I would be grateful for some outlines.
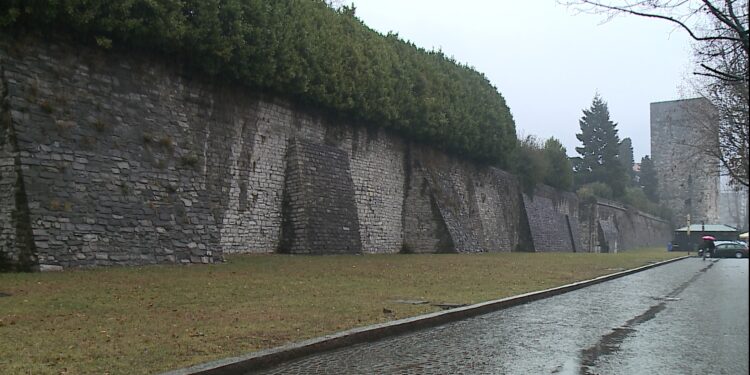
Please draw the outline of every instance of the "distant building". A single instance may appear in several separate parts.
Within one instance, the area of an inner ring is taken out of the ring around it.
[[[729,185],[724,181],[722,181],[721,188],[719,195],[719,222],[736,228],[742,232],[747,232],[749,224],[748,199],[749,193],[748,188],[743,186],[739,187],[734,187]]]
[[[717,240],[737,240],[739,233],[735,227],[719,224],[691,224],[690,227],[686,226],[675,230],[672,242],[672,250],[693,251],[697,250],[702,241],[702,237],[708,235],[712,236]]]
[[[640,179],[641,164],[639,163],[634,163],[632,167],[633,172],[635,173],[634,178],[636,183],[640,184]]]
[[[672,219],[677,226],[687,225],[688,221],[695,224],[719,222],[719,165],[717,160],[706,155],[701,150],[710,145],[718,145],[718,133],[710,131],[710,123],[717,120],[715,109],[705,98],[690,99],[650,103],[651,147],[651,155],[658,178],[658,191],[661,202],[671,209],[674,215]]]

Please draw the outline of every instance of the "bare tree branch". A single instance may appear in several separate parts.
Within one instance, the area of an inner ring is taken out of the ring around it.
[[[583,4],[588,5],[593,7],[593,13],[598,13],[596,7],[617,13],[618,12],[624,13],[641,17],[659,19],[675,24],[689,34],[691,38],[697,41],[711,41],[716,40],[737,41],[741,41],[741,38],[735,37],[718,35],[710,36],[701,36],[694,31],[694,27],[689,26],[684,22],[676,17],[642,11],[634,10],[638,6],[647,6],[648,2],[637,2],[633,4],[626,3],[626,5],[617,6],[606,4],[602,2],[590,0],[574,0],[570,1],[562,1],[562,4],[575,6]],[[682,5],[689,3],[689,1],[684,1],[677,4],[673,4],[668,6],[662,5],[652,5],[653,8],[676,8]],[[584,12],[591,13],[584,10]]]
[[[715,78],[732,82],[733,81],[741,81],[745,78],[741,75],[735,74],[727,72],[723,72],[709,66],[703,63],[699,65],[711,73],[706,73],[696,72],[693,74],[707,76]],[[717,57],[719,56],[717,53]]]

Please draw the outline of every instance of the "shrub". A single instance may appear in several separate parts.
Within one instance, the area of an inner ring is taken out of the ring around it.
[[[629,187],[631,188],[626,188],[624,197],[622,199],[623,203],[627,204],[638,209],[639,210],[659,217],[668,219],[672,218],[672,212],[668,207],[656,203],[649,199],[643,189],[636,187]]]
[[[505,167],[516,144],[515,125],[504,99],[483,74],[446,56],[441,51],[427,51],[399,38],[396,34],[382,35],[369,28],[354,16],[354,7],[343,7],[338,11],[327,6],[324,1],[280,0],[144,0],[122,1],[100,0],[8,0],[0,3],[0,27],[7,31],[71,35],[78,40],[106,49],[136,49],[175,57],[187,65],[212,77],[243,84],[253,89],[276,94],[361,121],[394,129],[412,139],[428,143],[453,153]]]
[[[597,197],[607,199],[612,199],[613,195],[612,190],[609,186],[604,183],[600,182],[594,182],[592,183],[586,184],[580,187],[577,191],[579,198],[583,199],[593,197]]]
[[[550,166],[548,160],[546,159],[540,143],[535,136],[529,135],[519,141],[519,145],[513,159],[513,170],[519,177],[523,190],[528,193],[533,193],[535,185],[543,183],[549,172]]]

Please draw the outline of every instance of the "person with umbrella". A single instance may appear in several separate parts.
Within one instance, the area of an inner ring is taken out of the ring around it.
[[[703,260],[707,257],[712,257],[715,249],[715,242],[714,244],[715,239],[713,236],[707,235],[702,237],[703,243],[702,243],[700,248],[700,252],[702,252]]]

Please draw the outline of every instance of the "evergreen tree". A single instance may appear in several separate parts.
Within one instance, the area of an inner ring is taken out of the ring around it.
[[[622,139],[619,146],[619,159],[621,163],[624,168],[628,178],[627,185],[632,187],[636,181],[635,171],[633,170],[634,160],[632,142],[630,138],[627,137]]]
[[[642,188],[647,197],[653,202],[657,203],[659,202],[658,191],[658,177],[653,162],[648,155],[641,158],[640,177],[639,181]]]
[[[598,94],[593,99],[591,107],[587,110],[583,110],[584,115],[579,122],[581,133],[576,134],[577,139],[584,145],[575,149],[582,156],[575,159],[574,172],[577,187],[592,182],[601,182],[607,184],[612,190],[615,198],[621,197],[624,193],[627,179],[627,175],[619,159],[619,150],[620,142],[615,123],[611,121],[607,104]]]
[[[545,142],[543,149],[543,153],[548,169],[547,173],[544,178],[544,183],[550,186],[560,189],[569,191],[572,187],[573,183],[573,171],[565,148],[556,138],[552,137]]]

